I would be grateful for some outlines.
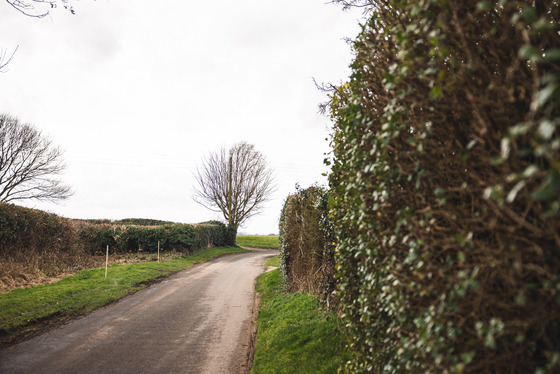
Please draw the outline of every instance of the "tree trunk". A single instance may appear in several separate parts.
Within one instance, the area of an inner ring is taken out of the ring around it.
[[[238,227],[237,225],[231,225],[231,224],[227,226],[226,235],[226,245],[229,246],[236,246],[236,239]]]

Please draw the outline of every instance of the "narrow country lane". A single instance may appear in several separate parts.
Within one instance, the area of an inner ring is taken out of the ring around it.
[[[265,259],[278,252],[269,250],[257,250],[252,252],[224,256],[195,266],[110,305],[32,339],[0,351],[0,374],[23,373],[181,373],[246,373],[250,325],[254,296],[254,282],[257,276],[263,272]]]

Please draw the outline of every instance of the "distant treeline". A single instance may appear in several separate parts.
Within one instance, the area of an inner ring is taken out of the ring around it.
[[[80,221],[95,224],[106,224],[127,225],[150,226],[156,226],[176,223],[177,222],[151,219],[141,218],[126,218],[121,220],[99,219],[74,219],[74,221]]]

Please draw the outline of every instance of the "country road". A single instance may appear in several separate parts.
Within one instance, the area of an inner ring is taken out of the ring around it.
[[[265,259],[278,252],[271,250],[256,250],[251,252],[224,256],[190,268],[108,306],[102,308],[37,337],[0,351],[0,374],[21,373],[136,373],[245,373],[247,369],[247,360],[254,294],[254,282],[257,276],[263,272]]]

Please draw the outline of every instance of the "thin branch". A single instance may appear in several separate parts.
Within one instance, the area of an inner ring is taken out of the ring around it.
[[[7,70],[4,70],[7,65],[10,64],[14,57],[19,47],[19,44],[8,59],[6,59],[6,55],[7,51],[5,48],[0,49],[0,72],[4,72]]]
[[[50,9],[56,8],[58,6],[58,2],[62,3],[63,8],[68,9],[73,15],[75,12],[68,0],[7,0],[5,1],[15,9],[26,16],[34,18],[42,18],[46,16],[50,13],[50,10],[44,11],[37,11],[34,3],[45,5]]]

